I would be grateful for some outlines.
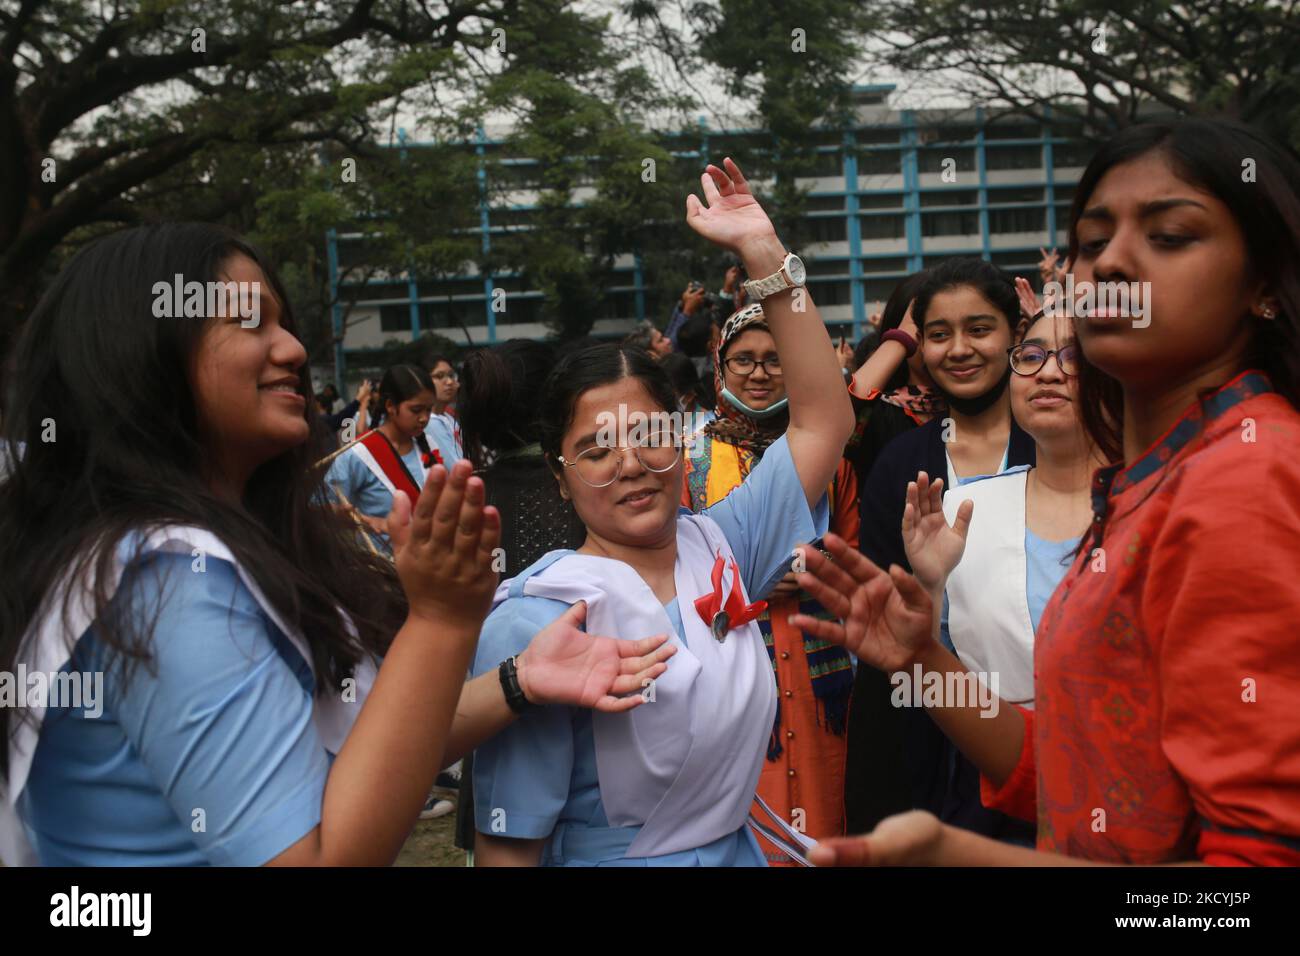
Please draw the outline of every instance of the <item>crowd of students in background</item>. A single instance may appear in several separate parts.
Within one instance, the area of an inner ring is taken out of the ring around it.
[[[979,258],[950,258],[900,281],[856,347],[831,337],[813,302],[782,294],[747,301],[745,279],[778,269],[785,251],[735,163],[707,167],[686,222],[732,256],[720,288],[690,283],[663,329],[647,324],[619,343],[567,347],[524,340],[387,369],[345,405],[331,385],[313,396],[275,270],[239,239],[207,226],[131,230],[77,256],[44,299],[18,352],[16,385],[4,416],[12,474],[0,489],[0,564],[24,568],[0,583],[0,661],[107,669],[111,720],[94,725],[73,707],[8,717],[0,850],[48,862],[360,862],[391,859],[414,818],[459,810],[458,840],[480,865],[1024,864],[1042,862],[1300,864],[1300,583],[1292,572],[1300,538],[1300,163],[1289,150],[1236,122],[1188,120],[1131,127],[1100,147],[1077,187],[1064,260],[1044,249],[1038,282],[1142,284],[1150,328],[1102,308],[1071,309]],[[123,262],[265,280],[278,299],[253,345],[234,345],[238,324],[139,329],[131,285],[111,268]],[[683,413],[686,429],[609,447],[595,438],[612,410]],[[262,673],[251,676],[217,645],[231,605],[249,628]],[[109,310],[97,332],[140,345],[97,352],[122,368],[89,365],[83,315]],[[46,593],[64,594],[89,573],[91,608],[61,625]],[[213,836],[191,839],[182,809],[200,805],[230,812]],[[206,547],[224,570],[199,583],[181,566]],[[143,718],[150,707],[204,714],[165,731]],[[54,444],[37,437],[48,417],[70,423]],[[154,828],[124,835],[113,821],[126,812]],[[365,687],[340,709],[336,689],[345,678]],[[67,508],[66,477],[81,482],[85,500]],[[178,358],[163,375],[144,374],[159,353]],[[268,694],[294,703],[266,720]],[[118,663],[153,658],[148,678]],[[1241,157],[1257,161],[1257,178],[1242,180]],[[97,798],[112,812],[76,815]],[[190,603],[168,604],[168,583]]]

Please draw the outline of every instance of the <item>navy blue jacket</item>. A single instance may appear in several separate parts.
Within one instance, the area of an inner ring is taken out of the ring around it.
[[[1033,845],[1033,829],[1026,823],[984,808],[980,801],[978,771],[948,741],[924,709],[897,709],[880,696],[893,692],[887,678],[867,666],[859,667],[852,705],[861,720],[850,722],[848,778],[876,779],[872,791],[850,785],[846,794],[849,821],[872,826],[884,815],[909,808],[899,805],[910,789],[910,807],[929,810],[946,822],[996,838]],[[894,563],[911,572],[903,545],[901,527],[908,483],[923,469],[931,478],[942,477],[948,484],[942,415],[891,440],[878,455],[860,492],[860,550],[882,569]],[[1007,467],[1035,464],[1035,442],[1012,419],[1007,458]],[[911,787],[879,789],[882,782],[902,774]],[[855,724],[861,733],[853,740]]]

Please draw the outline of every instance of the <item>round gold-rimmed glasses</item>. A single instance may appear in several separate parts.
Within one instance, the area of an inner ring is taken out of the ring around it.
[[[614,483],[621,475],[625,458],[624,449],[631,448],[643,468],[653,473],[663,473],[672,469],[681,458],[681,441],[673,431],[661,431],[645,437],[638,443],[617,447],[605,445],[597,445],[580,453],[571,461],[562,456],[558,456],[559,463],[566,468],[574,468],[582,481],[593,488],[602,488]]]

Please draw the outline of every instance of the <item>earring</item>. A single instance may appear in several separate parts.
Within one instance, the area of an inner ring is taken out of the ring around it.
[[[1266,320],[1273,320],[1277,315],[1275,308],[1270,304],[1265,303],[1261,305],[1260,312],[1261,317]]]

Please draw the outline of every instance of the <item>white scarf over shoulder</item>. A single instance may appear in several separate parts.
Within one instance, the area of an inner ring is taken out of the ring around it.
[[[758,626],[752,622],[729,632],[720,644],[696,610],[693,600],[714,590],[710,577],[718,554],[727,560],[726,588],[744,588],[731,574],[732,551],[717,523],[704,515],[683,514],[678,518],[675,581],[684,632],[664,674],[656,679],[653,699],[623,714],[592,713],[600,796],[611,827],[641,826],[625,855],[629,858],[655,856],[701,847],[740,829],[749,815],[775,714],[776,692],[771,663]],[[587,601],[586,629],[593,634],[631,640],[673,631],[666,610],[635,569],[619,560],[573,553],[562,557],[535,574],[501,584],[495,603],[520,594],[554,599],[569,604]]]

